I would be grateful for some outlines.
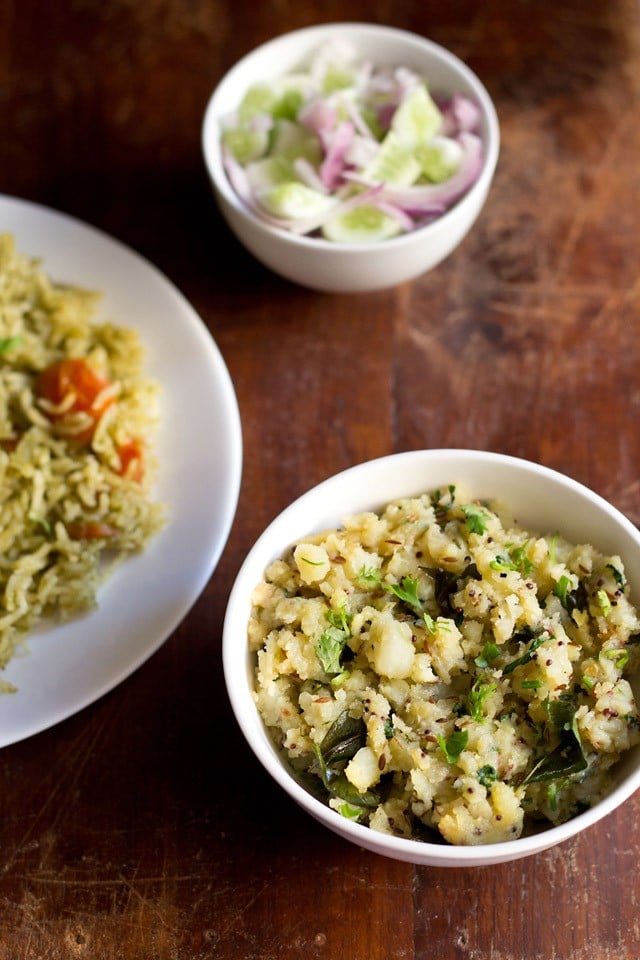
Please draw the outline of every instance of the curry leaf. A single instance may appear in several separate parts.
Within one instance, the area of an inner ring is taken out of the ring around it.
[[[559,735],[559,741],[553,750],[542,755],[524,780],[523,784],[558,780],[581,772],[587,768],[588,764],[583,748],[575,716],[577,707],[576,702],[569,696],[562,696],[552,700],[547,699],[544,704],[549,724]]]
[[[321,755],[326,765],[331,766],[340,761],[351,759],[355,754],[366,742],[366,725],[362,719],[351,717],[346,709],[336,719],[329,728],[320,745]]]
[[[367,791],[363,794],[359,793],[355,787],[349,782],[343,772],[337,772],[327,765],[322,754],[321,747],[314,743],[314,750],[318,764],[320,778],[328,794],[353,806],[362,807],[376,807],[380,801],[379,795],[374,791]]]

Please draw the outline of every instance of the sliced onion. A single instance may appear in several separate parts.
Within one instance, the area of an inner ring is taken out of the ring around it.
[[[365,178],[363,171],[371,167],[380,148],[380,131],[386,134],[392,126],[396,112],[424,79],[414,70],[403,66],[375,68],[369,61],[358,62],[353,47],[339,39],[318,50],[307,75],[306,100],[294,122],[316,135],[321,151],[320,163],[301,155],[291,161],[291,179],[332,200],[327,209],[309,217],[302,208],[286,208],[292,217],[285,219],[265,208],[267,199],[261,204],[260,189],[227,149],[223,153],[223,160],[231,185],[245,206],[267,224],[301,235],[312,234],[320,230],[328,218],[340,216],[362,203],[369,203],[395,219],[406,232],[436,220],[473,185],[483,167],[483,143],[478,133],[481,116],[479,107],[466,95],[459,93],[438,104],[443,120],[437,135],[458,143],[461,151],[460,165],[453,175],[438,183],[421,183],[405,186]],[[327,95],[323,91],[327,70],[347,71],[348,85]],[[275,119],[267,113],[250,120],[252,128],[268,132]],[[381,130],[374,131],[367,121],[368,111],[373,111]],[[394,176],[383,164],[384,175]],[[415,166],[422,170],[416,155]]]
[[[459,169],[452,177],[442,183],[403,187],[384,184],[377,184],[367,181],[356,173],[344,174],[348,179],[363,186],[373,187],[377,186],[381,187],[379,198],[397,205],[406,211],[434,211],[438,208],[447,208],[458,199],[475,181],[482,167],[483,155],[482,141],[476,134],[462,133],[457,137],[463,151],[462,161]]]
[[[342,175],[345,165],[345,157],[353,141],[354,135],[354,127],[352,121],[342,121],[330,136],[323,137],[326,144],[326,154],[320,168],[320,178],[328,189],[335,189],[342,180]]]

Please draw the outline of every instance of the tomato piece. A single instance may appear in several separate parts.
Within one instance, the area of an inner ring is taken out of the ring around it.
[[[131,479],[139,483],[142,480],[144,472],[143,455],[143,446],[140,440],[136,438],[132,438],[119,445],[118,449],[118,453],[120,461],[120,468],[117,472],[122,476],[129,475]]]
[[[97,521],[78,521],[66,523],[66,529],[69,536],[72,540],[85,540],[108,539],[117,535],[119,531],[114,527],[105,523]]]
[[[103,377],[94,370],[85,358],[70,358],[56,362],[41,372],[36,383],[36,394],[58,410],[44,410],[51,421],[57,424],[60,433],[80,443],[88,443],[93,435],[97,422],[105,411],[115,399],[115,394],[107,390],[111,385],[110,381]],[[74,429],[64,423],[65,417],[80,412],[87,413],[91,421],[85,428]]]

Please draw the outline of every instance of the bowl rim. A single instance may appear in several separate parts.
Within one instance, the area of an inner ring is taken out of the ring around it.
[[[235,718],[251,750],[269,774],[300,806],[334,832],[346,836],[357,845],[386,856],[424,865],[451,866],[478,866],[510,861],[541,852],[576,835],[614,811],[640,787],[640,764],[593,806],[565,822],[513,840],[489,844],[462,846],[426,842],[378,833],[367,826],[347,821],[303,788],[286,768],[269,736],[251,694],[248,673],[248,646],[238,644],[238,621],[247,620],[250,607],[250,592],[255,583],[248,578],[259,557],[263,569],[287,547],[288,543],[270,546],[272,538],[289,516],[302,510],[317,497],[360,473],[387,465],[399,467],[410,459],[427,462],[448,458],[453,461],[482,462],[496,466],[511,465],[560,485],[584,498],[626,532],[640,552],[640,530],[619,510],[589,487],[559,471],[532,460],[491,451],[456,448],[435,448],[404,451],[360,462],[326,478],[302,493],[269,522],[247,553],[230,591],[223,626],[222,640],[223,670],[226,688]],[[311,520],[306,531],[310,533],[319,528]],[[261,730],[259,744],[255,739],[256,730]],[[247,679],[239,682],[239,674]]]
[[[272,37],[247,52],[220,78],[207,102],[201,128],[201,147],[205,165],[217,195],[235,214],[265,237],[276,237],[284,243],[297,248],[314,250],[368,252],[382,248],[402,248],[424,238],[425,232],[436,233],[475,202],[477,197],[487,193],[497,166],[500,150],[500,127],[496,108],[486,87],[475,72],[456,54],[439,43],[408,30],[381,24],[346,20],[303,27]],[[233,188],[224,169],[220,147],[219,122],[223,115],[218,106],[227,86],[232,84],[252,62],[270,50],[298,39],[323,38],[340,32],[354,36],[364,33],[378,37],[391,36],[404,41],[446,63],[464,77],[471,88],[481,109],[487,132],[483,139],[485,153],[481,170],[476,180],[457,201],[435,220],[416,229],[375,244],[351,242],[338,243],[321,238],[295,234],[283,228],[264,222],[246,206]]]

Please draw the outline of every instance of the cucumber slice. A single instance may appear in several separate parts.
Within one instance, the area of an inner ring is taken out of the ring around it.
[[[391,130],[395,132],[399,141],[409,148],[413,148],[430,140],[441,128],[443,119],[440,111],[423,84],[418,84],[404,99],[394,114],[391,125]]]
[[[291,120],[295,120],[302,105],[312,92],[312,88],[310,78],[302,74],[290,74],[279,78],[271,84],[261,83],[252,85],[244,96],[238,108],[238,121],[241,126],[257,116],[267,114],[276,117]]]
[[[301,108],[312,94],[313,90],[310,78],[304,74],[292,73],[277,79],[273,84],[274,100],[271,110],[273,117],[292,121],[296,121]]]
[[[271,86],[264,84],[255,84],[248,89],[238,107],[238,120],[241,126],[257,116],[265,114],[271,114],[276,101],[276,97],[274,91]]]
[[[346,89],[352,87],[355,82],[355,75],[353,71],[343,67],[333,64],[329,64],[326,69],[322,81],[321,89],[323,94],[328,95],[340,90]]]
[[[373,161],[366,166],[363,172],[363,177],[368,180],[401,186],[408,186],[413,184],[421,174],[422,168],[419,162],[413,154],[412,150],[401,143],[394,131],[389,131],[381,144]]]
[[[282,157],[267,157],[247,165],[246,172],[249,184],[254,191],[261,192],[286,183],[296,179],[292,165]]]
[[[384,131],[379,119],[378,115],[374,108],[368,104],[360,104],[360,111],[362,118],[372,135],[377,141],[381,141],[384,135]]]
[[[429,182],[439,183],[448,179],[459,169],[463,156],[463,149],[457,141],[447,137],[435,136],[429,143],[417,147],[415,154],[421,166],[423,175]]]
[[[326,239],[340,243],[374,243],[398,235],[402,229],[398,221],[372,204],[363,203],[356,207],[327,221],[322,229],[322,234]]]
[[[269,144],[269,132],[265,129],[255,130],[240,126],[225,130],[222,135],[222,141],[224,145],[231,153],[238,163],[244,166],[261,158],[266,154]]]
[[[338,202],[334,197],[316,191],[297,181],[290,181],[256,193],[257,199],[260,204],[268,213],[279,218],[301,221],[316,217],[333,208]]]
[[[322,152],[320,143],[315,133],[300,125],[283,119],[277,120],[272,135],[270,154],[274,157],[278,156],[292,163],[295,159],[304,158],[314,165],[319,165],[322,160]]]

